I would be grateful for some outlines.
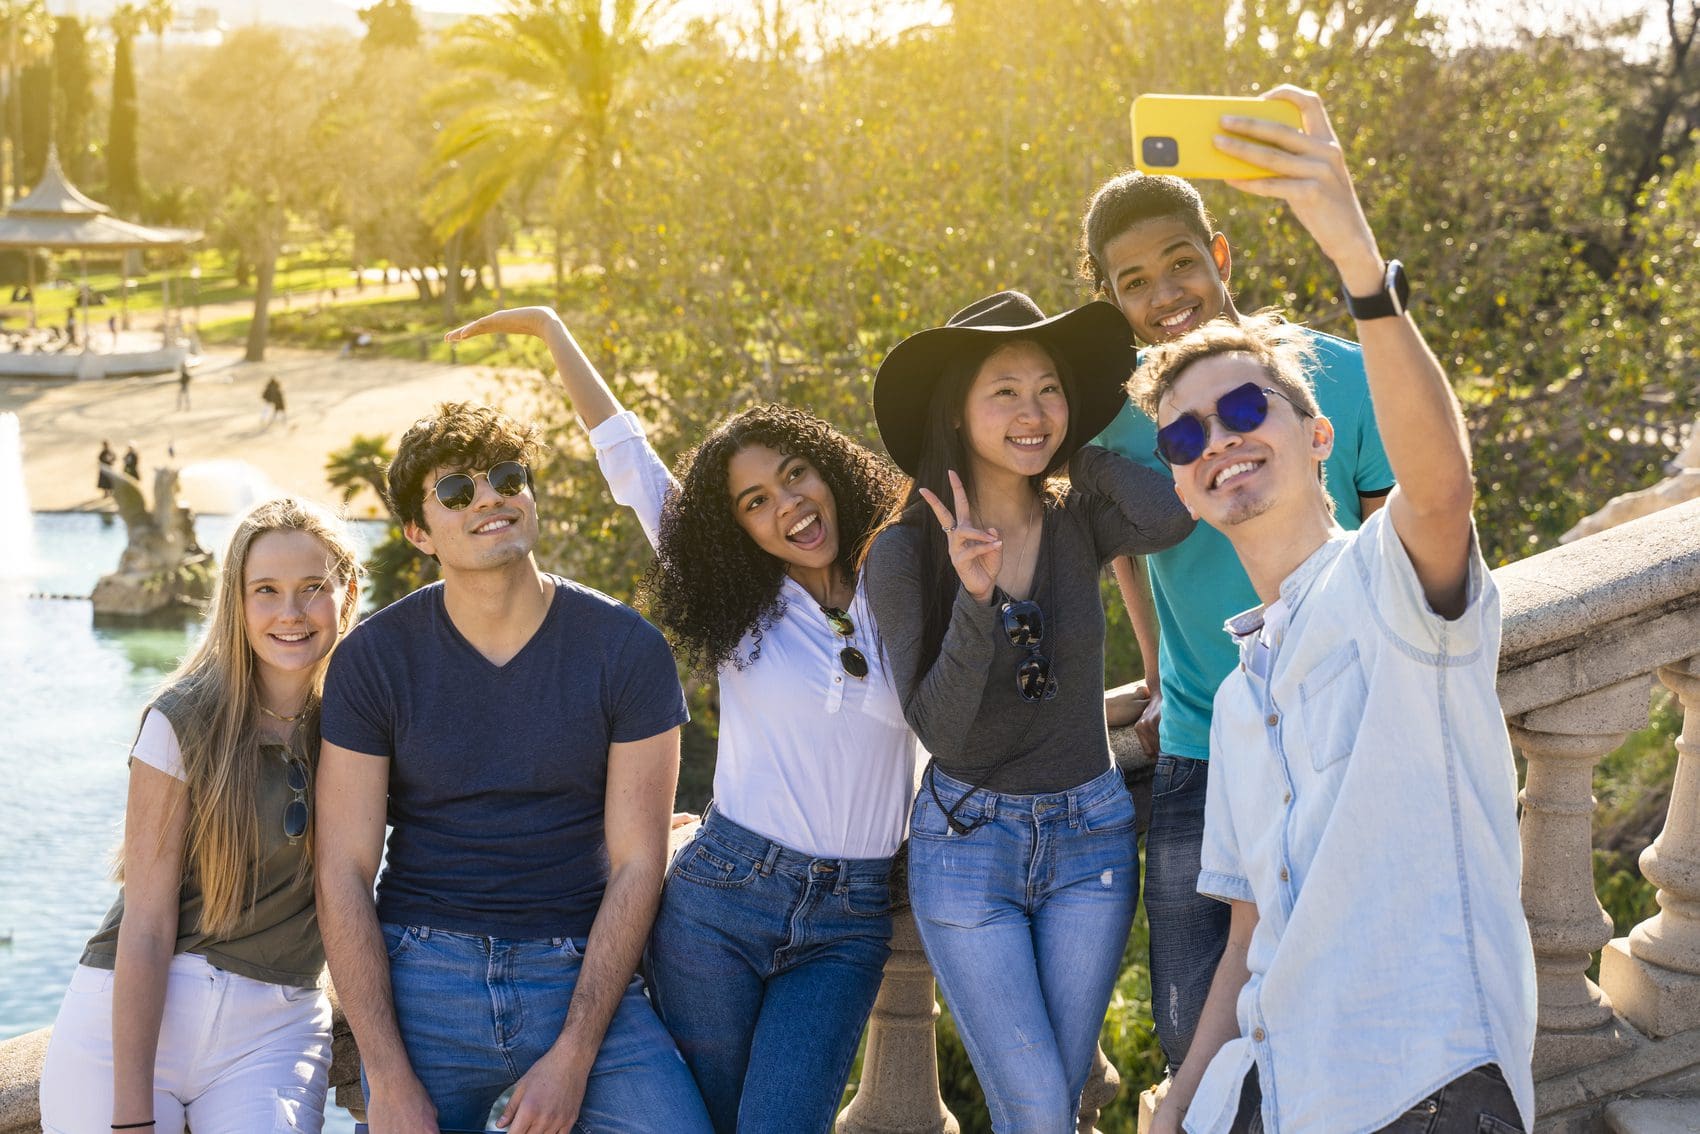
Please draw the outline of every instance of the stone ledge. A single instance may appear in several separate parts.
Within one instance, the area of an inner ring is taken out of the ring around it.
[[[40,1130],[39,1095],[39,1082],[51,1029],[43,1028],[0,1043],[0,1134],[32,1134]]]
[[[1692,501],[1500,568],[1493,573],[1501,589],[1503,618],[1502,667],[1511,668],[1548,653],[1557,653],[1596,628],[1675,603],[1683,604],[1700,594],[1700,501]]]
[[[1683,1098],[1618,1100],[1607,1105],[1604,1114],[1606,1128],[1614,1134],[1700,1134],[1700,1097],[1691,1096]]]

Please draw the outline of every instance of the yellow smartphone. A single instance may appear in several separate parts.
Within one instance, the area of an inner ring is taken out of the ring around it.
[[[1302,129],[1299,107],[1282,99],[1154,94],[1142,94],[1133,101],[1131,116],[1135,168],[1147,174],[1169,174],[1190,179],[1249,179],[1273,176],[1268,170],[1223,153],[1214,146],[1213,137],[1223,132],[1219,119],[1226,115],[1254,117]]]

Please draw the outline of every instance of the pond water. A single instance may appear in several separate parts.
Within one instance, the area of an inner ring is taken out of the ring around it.
[[[0,553],[10,566],[0,577],[0,688],[6,699],[0,715],[0,942],[0,1000],[0,1040],[51,1024],[85,941],[98,926],[117,890],[108,873],[124,813],[127,752],[150,694],[179,661],[200,630],[197,622],[174,629],[114,629],[94,626],[89,602],[32,595],[89,595],[98,577],[115,566],[126,542],[122,522],[87,513],[34,514],[32,561],[20,562],[31,541],[11,533]],[[221,549],[235,521],[229,516],[201,516],[195,525],[202,546]],[[353,1131],[350,1116],[332,1107],[325,1130],[342,1134]]]

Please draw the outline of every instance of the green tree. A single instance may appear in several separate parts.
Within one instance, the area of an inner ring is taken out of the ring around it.
[[[373,546],[367,561],[366,602],[375,607],[383,607],[437,578],[436,564],[407,541],[393,513],[389,518],[384,538]],[[393,454],[386,437],[378,435],[355,435],[344,448],[332,451],[326,459],[327,483],[340,491],[343,502],[348,504],[363,489],[368,489],[385,501],[385,476]]]
[[[93,109],[93,84],[85,24],[75,16],[60,16],[54,20],[52,61],[54,81],[53,116],[53,135],[66,171],[74,182],[86,182],[89,157],[90,121]]]
[[[107,197],[110,204],[121,212],[133,212],[141,197],[138,169],[137,104],[134,62],[134,41],[144,24],[143,12],[134,5],[126,3],[118,5],[110,18],[115,44],[107,151]]]
[[[25,136],[25,103],[33,109],[49,104],[38,92],[31,99],[25,99],[24,76],[27,68],[49,57],[51,41],[51,22],[44,0],[0,0],[0,104],[4,105],[0,124],[6,143],[7,165],[4,183],[10,185],[14,198],[30,188],[30,173],[39,174],[39,163],[26,172],[23,149]]]
[[[368,51],[390,48],[414,49],[420,46],[423,34],[414,6],[409,0],[378,0],[370,6],[359,9],[358,14],[367,31],[361,46]]]
[[[469,19],[454,27],[440,51],[441,62],[452,77],[436,93],[434,103],[451,115],[437,141],[434,155],[441,172],[426,200],[426,215],[441,237],[476,229],[504,198],[515,193],[524,200],[541,190],[555,238],[557,290],[563,273],[563,240],[572,235],[588,261],[611,270],[606,237],[612,226],[611,202],[604,188],[622,159],[625,126],[637,87],[638,66],[647,52],[647,39],[667,5],[666,0],[509,0],[508,8],[493,16]]]

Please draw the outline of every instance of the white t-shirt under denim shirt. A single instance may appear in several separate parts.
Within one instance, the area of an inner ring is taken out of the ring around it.
[[[781,585],[782,615],[759,633],[759,658],[748,662],[758,643],[753,633],[746,634],[734,655],[747,663],[720,666],[720,729],[714,787],[714,807],[733,821],[788,848],[817,857],[882,858],[895,854],[905,834],[914,781],[917,745],[886,669],[860,579],[848,613],[856,632],[848,642],[835,633],[811,595],[788,576]],[[652,545],[657,544],[662,503],[677,484],[647,441],[635,415],[626,410],[589,431],[600,466],[616,502],[634,509]],[[867,660],[869,673],[861,679],[846,674],[838,656],[845,644],[855,645]]]
[[[1247,957],[1251,976],[1236,1002],[1240,1036],[1223,1047],[1208,1068],[1184,1123],[1189,1134],[1214,1134],[1231,1128],[1245,1075],[1256,1064],[1269,1134],[1353,1134],[1378,1130],[1446,1083],[1483,1063],[1500,1065],[1528,1129],[1534,1120],[1531,1064],[1536,1016],[1533,955],[1519,895],[1520,867],[1514,764],[1495,688],[1500,637],[1499,592],[1473,544],[1464,614],[1450,622],[1430,610],[1410,560],[1384,508],[1354,533],[1339,533],[1304,562],[1279,588],[1285,622],[1263,635],[1263,610],[1242,613],[1227,625],[1242,645],[1242,662],[1216,693],[1200,893],[1255,903],[1260,915]],[[1270,651],[1262,677],[1251,664],[1259,642]]]

